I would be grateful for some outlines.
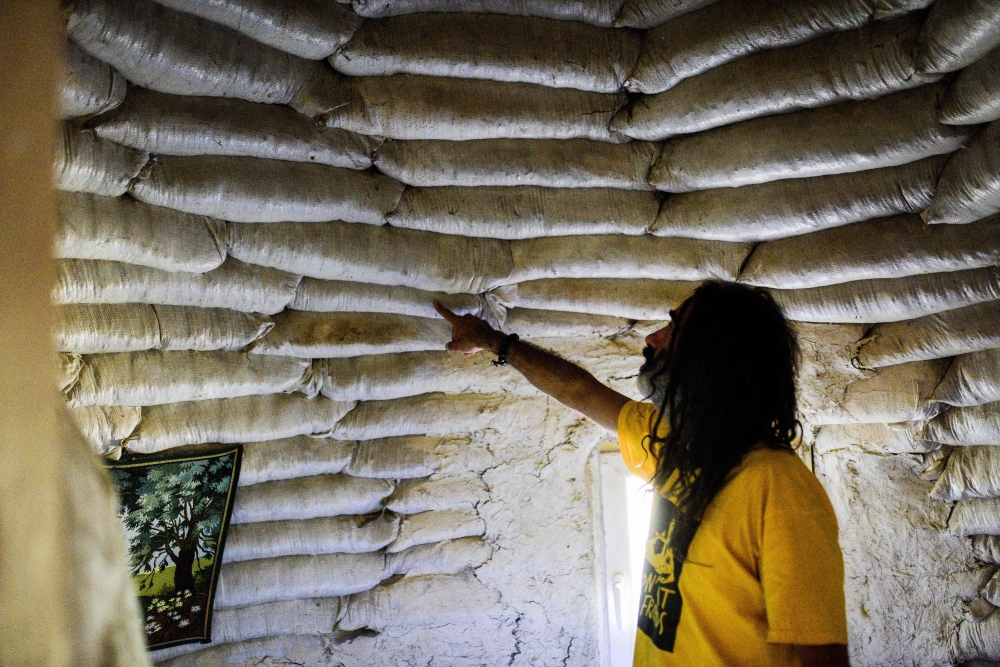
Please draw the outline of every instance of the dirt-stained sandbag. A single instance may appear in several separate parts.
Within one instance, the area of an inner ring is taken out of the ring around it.
[[[954,635],[951,640],[951,653],[956,661],[963,661],[964,664],[975,665],[977,661],[991,661],[1000,660],[1000,614],[992,614],[980,622],[968,618],[960,622]],[[996,600],[1000,603],[1000,595]]]
[[[407,287],[332,280],[320,280],[312,278],[303,278],[299,285],[296,297],[289,307],[296,310],[322,312],[380,312],[431,318],[438,316],[432,305],[435,299],[457,314],[469,313],[483,317],[487,309],[485,300],[479,294],[449,294],[445,292],[430,292]]]
[[[1000,497],[1000,447],[986,446],[956,447],[948,458],[944,471],[938,479],[930,493],[932,498],[945,501],[956,501],[968,498],[993,498]]]
[[[692,135],[674,138],[666,143],[659,159],[650,174],[650,183],[669,193],[761,183],[782,179],[820,176],[894,166],[928,157],[952,152],[964,145],[974,132],[973,127],[944,125],[937,120],[937,109],[945,90],[944,84],[934,84],[865,101],[849,101],[829,106],[750,120]]]
[[[627,84],[634,91],[649,94],[661,92],[674,86],[684,79],[758,51],[803,43],[827,33],[859,28],[869,22],[876,4],[874,0],[722,0],[702,9],[684,15],[646,33],[641,54]]]
[[[455,509],[436,512],[423,512],[403,517],[399,524],[399,534],[386,550],[390,553],[395,553],[420,544],[428,544],[467,537],[475,537],[486,532],[486,524],[473,509]]]
[[[99,195],[115,197],[127,192],[130,181],[138,176],[149,160],[149,153],[116,144],[99,138],[92,131],[82,130],[70,123],[64,123],[54,151],[53,177],[55,186],[61,190],[73,192],[87,192]]]
[[[282,311],[294,298],[299,276],[268,268],[245,263],[229,257],[218,269],[204,273],[171,272],[116,262],[96,260],[63,260],[57,264],[57,280],[52,299],[57,304],[90,303],[128,303],[133,302],[211,308],[228,308],[242,312],[272,314]]]
[[[508,241],[477,239],[409,230],[334,222],[324,223],[280,223],[261,225],[231,223],[227,225],[229,254],[241,260],[327,280],[343,280],[402,286],[455,293],[480,293],[507,280],[513,265]]]
[[[1000,564],[1000,536],[982,535],[972,537],[972,548],[974,556],[985,563],[996,564]]]
[[[880,454],[895,453],[924,453],[935,449],[940,445],[923,440],[920,435],[921,424],[914,424],[845,423],[822,425],[815,436],[814,451],[821,454],[827,454],[852,446],[859,447],[863,450]]]
[[[775,298],[789,319],[811,322],[848,323],[881,323],[912,319],[969,305],[1000,299],[1000,268],[991,267],[944,273],[928,274],[897,278],[853,281],[836,285],[804,289],[771,290]]]
[[[64,353],[59,353],[56,367],[56,373],[57,389],[64,394],[71,390],[77,381],[83,366],[83,360],[80,354]]]
[[[977,61],[1000,44],[1000,4],[987,0],[938,0],[931,6],[921,31],[917,62],[921,72],[949,72],[958,70]]]
[[[612,27],[624,0],[352,0],[352,7],[357,14],[370,18],[378,18],[415,13],[434,12],[489,13],[542,17],[570,21],[578,21],[592,25]]]
[[[598,92],[613,93],[620,90],[639,55],[641,36],[636,31],[599,28],[576,22],[495,14],[447,13],[426,13],[389,17],[363,24],[346,45],[329,59],[334,68],[348,76],[378,76],[408,74],[528,83]]]
[[[304,520],[272,521],[233,525],[227,536],[224,563],[261,558],[334,553],[365,553],[377,551],[392,542],[398,534],[399,517],[391,514],[381,515],[325,517]]]
[[[141,201],[191,213],[202,214],[237,222],[320,221],[335,220],[381,224],[385,222],[385,214],[394,208],[405,186],[389,177],[373,172],[278,160],[223,156],[165,156],[158,160],[147,177],[134,182],[131,187],[132,194]]]
[[[272,481],[342,473],[351,460],[355,446],[355,442],[334,440],[325,437],[296,436],[277,440],[245,443],[239,483],[241,487]]]
[[[610,120],[627,99],[625,93],[599,93],[527,84],[468,79],[445,78],[401,74],[390,76],[360,77],[351,80],[347,101],[340,86],[331,87],[328,79],[311,79],[299,96],[310,101],[294,105],[301,112],[322,118],[329,126],[363,134],[410,140],[532,139],[566,139],[585,138],[609,142],[620,142],[626,139],[608,128]]]
[[[1000,401],[1000,347],[962,355],[955,358],[934,394],[934,399],[955,406],[965,407]]]
[[[313,477],[308,477],[263,483],[240,488],[234,504],[232,522],[236,524],[247,524],[265,521],[295,520],[348,515],[363,515],[381,511],[384,499],[388,497],[394,486],[391,480],[357,478],[344,475],[320,475]]]
[[[523,337],[536,338],[593,338],[597,336],[614,338],[625,334],[632,330],[634,320],[628,318],[572,312],[547,311],[530,308],[506,308],[502,330],[511,333],[520,333]]]
[[[318,127],[314,121],[283,105],[264,104],[235,99],[170,95],[141,88],[133,88],[125,102],[113,112],[94,120],[94,130],[98,136],[125,145],[163,155],[230,155],[312,163],[364,170],[371,166],[371,153],[378,144],[378,140],[340,130]]]
[[[160,4],[227,26],[257,41],[306,59],[323,59],[348,41],[363,19],[338,3],[318,0],[243,0],[224,2],[205,2],[198,0],[155,0]]]
[[[656,141],[680,134],[689,134],[753,118],[826,105],[837,101],[867,99],[921,85],[938,79],[941,75],[923,75],[917,72],[914,59],[915,44],[920,25],[919,17],[910,16],[896,21],[872,23],[860,29],[835,33],[790,48],[769,50],[740,59],[686,80],[659,94],[641,97],[615,117],[611,127],[632,138]]]
[[[366,440],[405,435],[447,435],[472,433],[482,428],[496,416],[505,401],[500,395],[471,395],[426,394],[394,400],[361,402],[338,423],[331,433],[333,438]],[[502,408],[516,410],[518,406],[514,403]]]
[[[384,479],[406,480],[423,477],[433,474],[439,466],[442,452],[449,447],[460,446],[468,446],[469,439],[458,437],[414,436],[404,436],[370,440],[356,441],[351,459],[345,469],[346,474],[358,477],[370,477]]]
[[[640,320],[655,320],[670,319],[669,311],[682,303],[698,287],[699,282],[634,279],[572,279],[546,279],[523,282],[494,289],[491,293],[506,308],[528,308],[543,311],[561,311],[626,318]]]
[[[994,348],[1000,348],[1000,300],[983,303],[947,311],[912,320],[876,325],[859,344],[855,358],[858,365],[869,368],[925,359],[942,358]]]
[[[396,227],[467,236],[507,239],[517,239],[588,234],[617,234],[636,235],[645,234],[656,218],[660,204],[657,194],[652,192],[601,188],[553,188],[529,186],[502,187],[452,187],[408,188],[403,194],[398,206],[388,217],[389,223]]]
[[[282,104],[290,101],[316,64],[265,45],[219,24],[167,8],[150,0],[77,0],[72,4],[68,19],[67,33],[83,50],[116,68],[131,82],[146,88],[174,94],[235,97],[252,101]]]
[[[386,502],[386,508],[396,513],[409,515],[432,511],[439,511],[466,508],[473,510],[479,503],[489,501],[489,493],[487,485],[479,476],[470,473],[459,475],[436,475],[423,479],[410,479],[401,481]]]
[[[103,113],[118,106],[125,97],[127,84],[125,78],[112,67],[82,51],[72,41],[66,41],[64,46],[59,91],[59,109],[60,117],[66,119]]]
[[[177,403],[143,408],[143,421],[132,433],[125,444],[129,450],[138,453],[151,453],[185,445],[216,442],[223,443],[238,443],[268,440],[304,435],[328,433],[340,419],[354,407],[354,402],[345,403],[333,401],[324,397],[308,398],[298,394],[275,394]]]
[[[926,222],[959,224],[974,222],[1000,212],[1000,121],[995,121],[982,129],[972,140],[964,150],[956,152],[946,164],[930,207],[923,213]],[[981,222],[975,226],[989,223]]]
[[[976,62],[961,71],[949,88],[939,112],[942,122],[950,124],[978,124],[1000,119],[1000,46]]]
[[[626,0],[614,25],[644,29],[654,28],[678,17],[716,2],[718,0]]]
[[[379,170],[409,185],[425,187],[452,186],[510,186],[527,185],[555,188],[612,188],[638,190],[652,190],[646,179],[649,170],[659,154],[660,146],[654,143],[637,141],[615,144],[584,139],[555,140],[495,139],[464,141],[387,141],[378,148],[373,159]]]
[[[549,278],[634,278],[687,281],[711,278],[735,280],[744,260],[750,252],[751,244],[684,239],[667,239],[650,236],[609,236],[591,235],[519,240],[510,242],[514,268],[506,283],[514,283]]]
[[[397,553],[387,554],[387,571],[393,574],[416,576],[424,574],[457,574],[480,566],[490,558],[494,550],[479,537],[469,537],[432,544],[419,545]]]
[[[127,197],[107,197],[86,193],[62,193],[59,199],[60,213],[55,242],[55,256],[65,258],[109,260],[142,265],[167,271],[205,272],[219,267],[226,258],[226,249],[221,238],[225,226],[221,221],[144,204]]]
[[[978,406],[949,409],[928,423],[922,436],[927,440],[944,444],[960,446],[991,445],[1000,445],[1000,402]]]
[[[97,454],[104,456],[112,454],[121,447],[122,441],[131,434],[139,423],[141,418],[141,407],[119,407],[96,406],[67,409],[84,438]]]
[[[900,278],[908,276],[993,266],[1000,262],[1000,220],[964,226],[927,225],[918,215],[904,215],[864,222],[796,237],[770,241],[757,245],[745,264],[738,280],[749,284],[784,289],[809,288],[868,279]]]
[[[674,236],[732,241],[764,241],[798,235],[871,219],[907,213],[920,213],[930,205],[935,186],[948,156],[936,156],[899,166],[809,178],[786,179],[736,188],[728,187],[672,194],[663,203],[650,233],[660,236]]]
[[[962,535],[972,535],[981,534],[1000,535],[1000,498],[972,498],[958,501],[947,523],[949,529]]]

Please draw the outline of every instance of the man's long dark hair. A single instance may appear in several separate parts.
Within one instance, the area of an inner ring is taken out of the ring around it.
[[[713,281],[702,284],[680,308],[665,363],[658,374],[666,379],[665,396],[647,445],[658,464],[651,484],[660,490],[677,474],[669,490],[684,517],[677,538],[683,544],[692,537],[707,505],[727,481],[727,477],[749,451],[759,446],[791,451],[793,441],[802,429],[796,418],[795,376],[799,353],[796,338],[778,305],[767,291],[746,285]],[[665,437],[658,437],[661,421],[666,420],[670,428]]]

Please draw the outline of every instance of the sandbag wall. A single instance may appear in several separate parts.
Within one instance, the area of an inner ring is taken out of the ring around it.
[[[744,0],[531,2],[415,0],[296,3],[289,0],[243,0],[216,7],[188,0],[77,0],[66,5],[67,58],[61,101],[65,120],[53,178],[61,192],[57,335],[66,400],[97,452],[143,454],[209,442],[247,442],[248,458],[219,594],[217,643],[380,627],[375,615],[428,586],[475,587],[469,573],[490,557],[480,515],[481,471],[455,463],[455,447],[510,397],[535,394],[512,374],[486,373],[484,359],[453,359],[441,350],[450,330],[430,308],[433,299],[530,338],[614,337],[663,318],[704,279],[737,280],[770,288],[791,319],[856,343],[857,376],[844,385],[813,378],[802,416],[818,438],[874,439],[892,451],[926,453],[936,498],[969,506],[968,534],[988,535],[996,484],[990,446],[997,442],[1000,326],[1000,4],[941,0]],[[1000,659],[1000,632],[989,614],[1000,596],[984,590],[973,622],[956,631],[956,656]]]

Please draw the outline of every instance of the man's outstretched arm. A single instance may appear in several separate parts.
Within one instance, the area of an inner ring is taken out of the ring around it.
[[[630,399],[600,382],[591,374],[578,366],[551,353],[529,344],[517,341],[510,345],[506,357],[509,364],[524,375],[527,380],[537,388],[563,404],[585,415],[609,431],[617,433],[618,416],[622,408]],[[505,335],[494,329],[485,321],[472,315],[458,316],[435,301],[434,308],[453,326],[452,341],[445,346],[449,351],[471,355],[482,349],[497,354]]]

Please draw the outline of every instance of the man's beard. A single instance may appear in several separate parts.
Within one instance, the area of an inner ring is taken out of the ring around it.
[[[668,380],[668,374],[665,369],[668,361],[668,355],[664,354],[657,355],[655,349],[647,345],[642,352],[645,361],[640,368],[637,378],[637,387],[644,398],[650,400],[657,409],[661,411],[665,399]]]

